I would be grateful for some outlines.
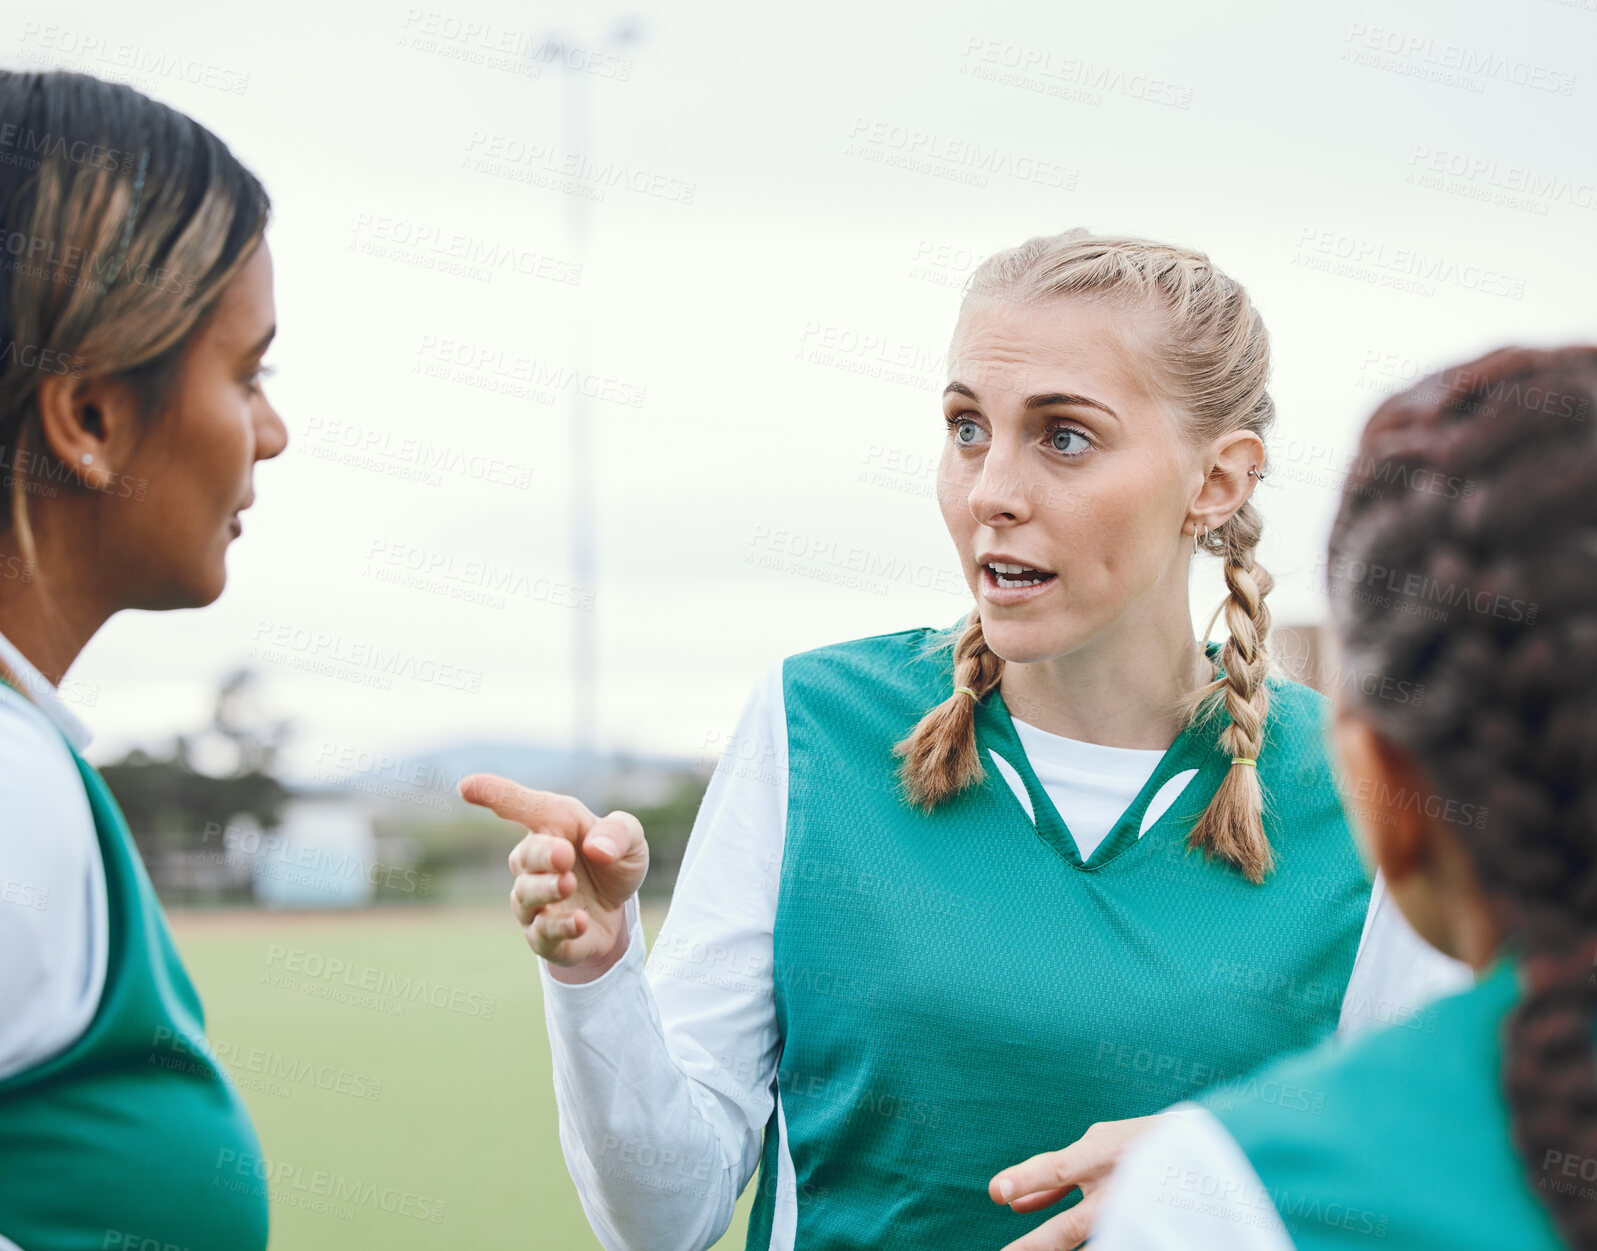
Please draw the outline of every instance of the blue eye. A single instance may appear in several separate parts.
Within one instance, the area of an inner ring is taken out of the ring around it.
[[[1074,456],[1079,455],[1089,449],[1091,445],[1090,441],[1084,433],[1073,427],[1055,427],[1051,432],[1051,446],[1062,454]],[[1072,436],[1082,441],[1083,446],[1073,449],[1060,441]]]
[[[981,431],[980,424],[968,417],[958,416],[953,416],[945,419],[951,436],[955,443],[961,445],[969,445],[973,443],[979,438]]]

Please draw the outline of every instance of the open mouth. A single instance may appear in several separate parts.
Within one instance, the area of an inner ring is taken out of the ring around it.
[[[1058,577],[1054,572],[1040,570],[1017,564],[995,562],[991,562],[983,566],[998,587],[1006,589],[1039,586]]]

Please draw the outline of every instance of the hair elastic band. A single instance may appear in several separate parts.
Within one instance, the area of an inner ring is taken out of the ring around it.
[[[954,687],[954,694],[963,693],[969,695],[974,699],[978,698],[973,689],[965,686],[958,686]]]
[[[1256,758],[1233,756],[1231,762],[1233,765],[1240,764],[1257,767],[1257,762]]]

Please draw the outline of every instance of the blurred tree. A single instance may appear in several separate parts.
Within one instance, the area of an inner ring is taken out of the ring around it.
[[[414,869],[439,882],[461,881],[469,877],[489,893],[498,892],[502,878],[508,887],[506,856],[517,840],[514,827],[494,816],[462,805],[462,811],[443,817],[405,813],[396,809],[377,818],[375,827],[380,837],[404,837],[418,849]],[[597,809],[602,813],[618,807],[633,813],[643,826],[650,846],[650,868],[640,893],[663,900],[671,894],[691,830],[708,785],[708,777],[685,770],[658,802],[643,804],[625,802],[613,794]]]
[[[164,754],[137,747],[100,771],[122,808],[141,853],[152,866],[159,861],[158,852],[202,848],[221,849],[217,832],[246,814],[268,830],[278,825],[287,791],[274,775],[279,753],[293,735],[292,721],[267,717],[259,699],[258,674],[246,665],[227,671],[218,686],[209,723],[197,733],[175,735]]]

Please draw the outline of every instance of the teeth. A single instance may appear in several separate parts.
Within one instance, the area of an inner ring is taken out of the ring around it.
[[[996,583],[1001,587],[1008,588],[1034,586],[1046,581],[1049,575],[1022,565],[994,561],[987,566],[993,572]],[[1030,574],[1032,577],[1020,577],[1015,575]]]
[[[1047,580],[1050,575],[1021,565],[995,562],[986,566],[992,571],[996,584],[1003,588],[1013,588],[1035,586]],[[1014,575],[1031,574],[1031,577],[1019,577]]]

